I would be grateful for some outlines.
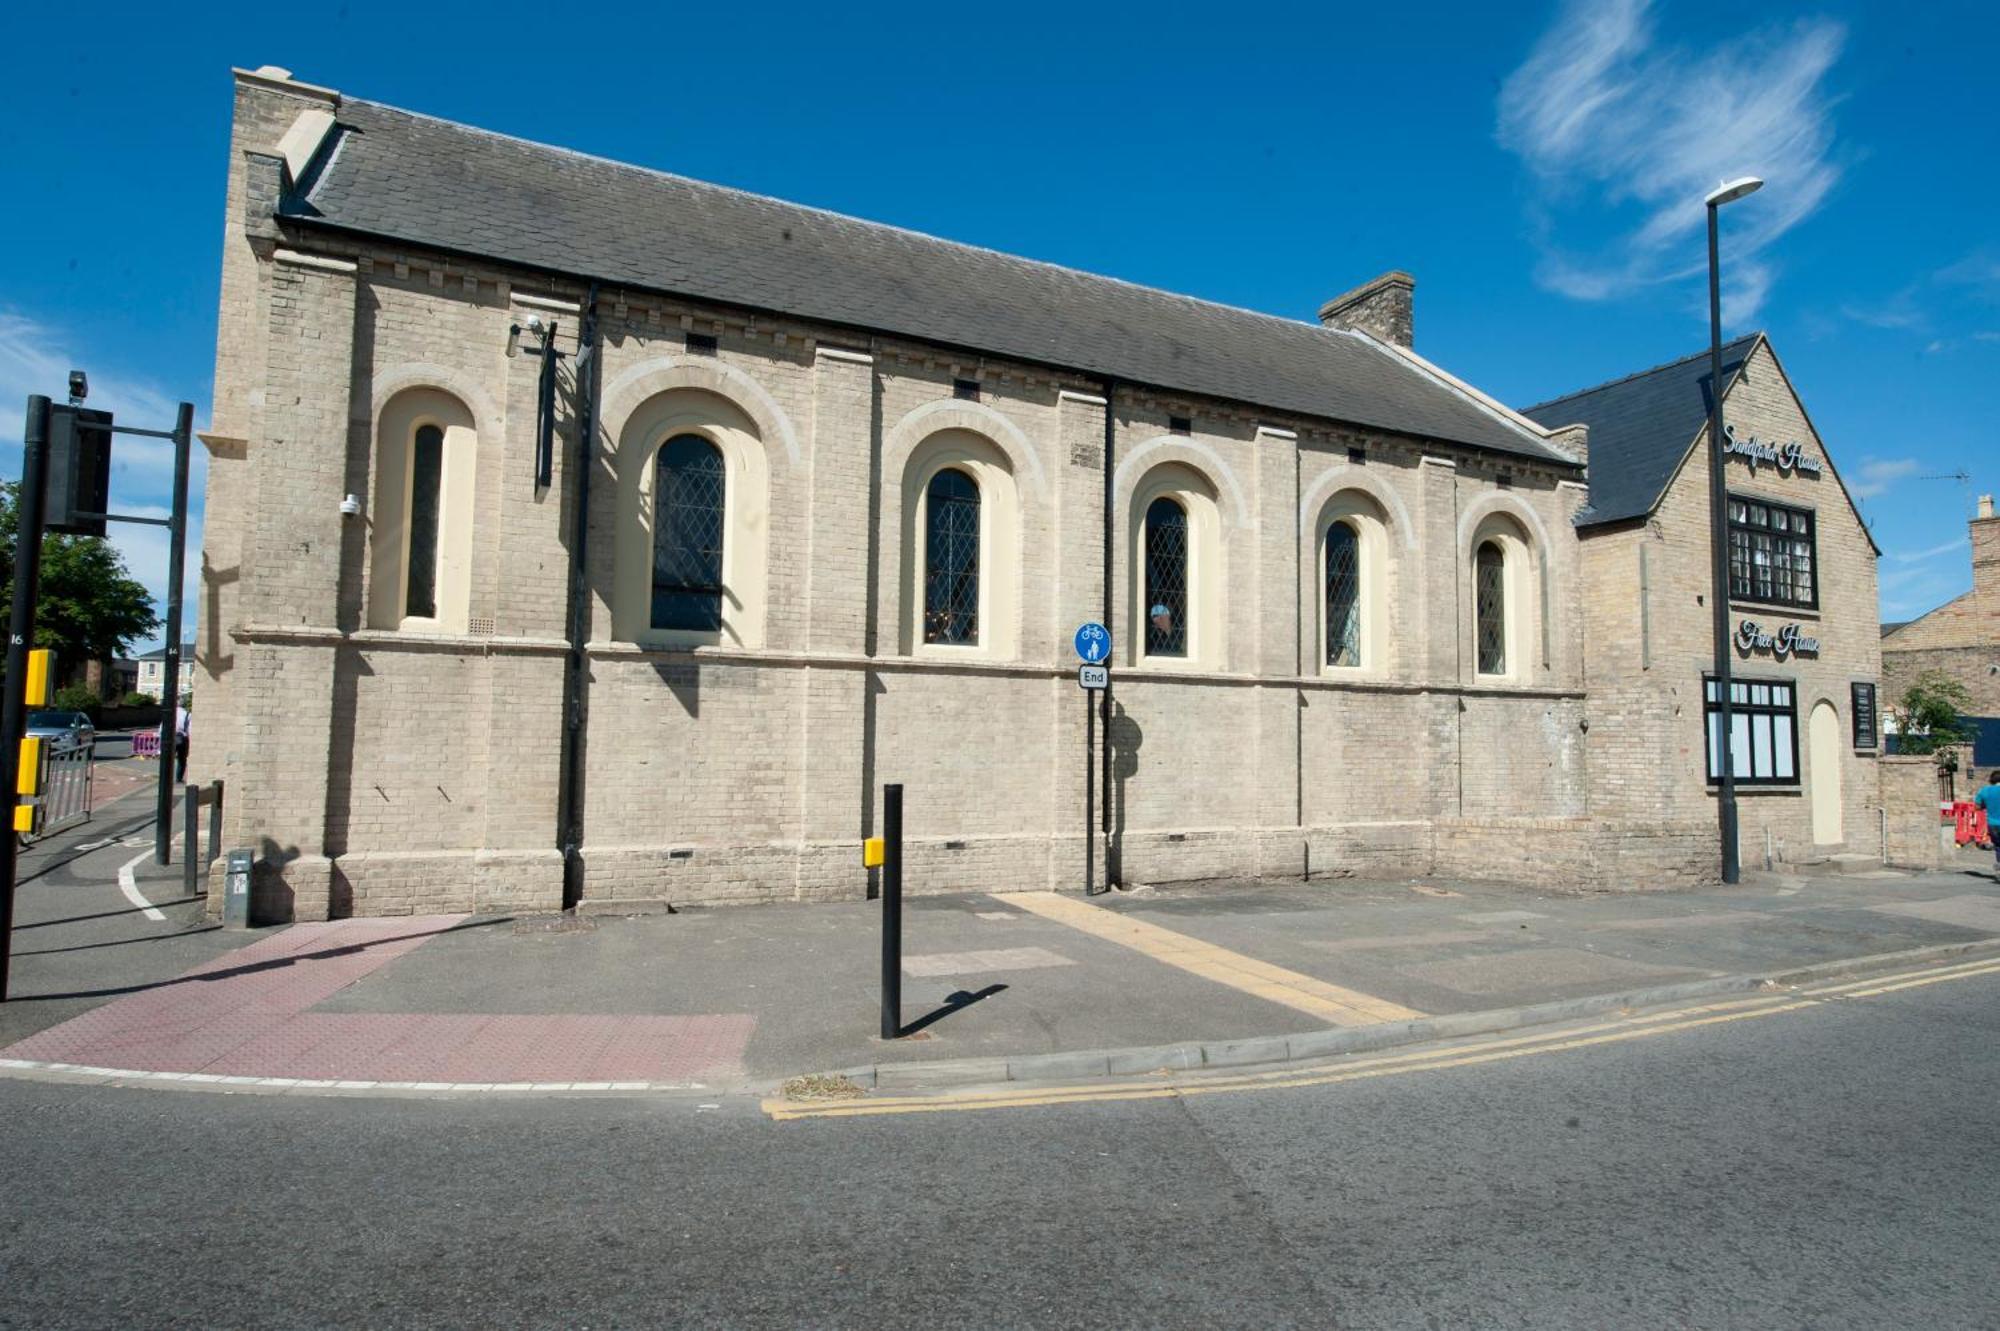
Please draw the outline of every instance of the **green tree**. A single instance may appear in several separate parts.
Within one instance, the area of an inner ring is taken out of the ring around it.
[[[1972,704],[1971,696],[1963,684],[1942,671],[1932,670],[1922,673],[1906,690],[1898,707],[1899,746],[1902,752],[1913,754],[1931,754],[1970,742],[1977,732],[1963,717]]]
[[[108,660],[123,653],[132,641],[153,631],[160,623],[144,585],[131,578],[120,553],[100,538],[53,534],[44,536],[34,644],[56,651],[58,674],[66,674],[90,660]],[[0,615],[11,606],[18,530],[16,482],[0,484]]]

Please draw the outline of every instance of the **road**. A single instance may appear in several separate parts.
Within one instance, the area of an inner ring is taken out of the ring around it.
[[[1338,1084],[1111,1103],[776,1123],[748,1099],[450,1100],[238,1096],[1,1080],[0,1324],[43,1327],[267,1325],[704,1326],[1980,1327],[2000,1324],[1990,1276],[2000,1229],[1999,975],[1988,974],[1642,1039]]]

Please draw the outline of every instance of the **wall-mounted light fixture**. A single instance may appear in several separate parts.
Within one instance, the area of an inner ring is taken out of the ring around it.
[[[524,332],[541,340],[537,352],[542,361],[537,397],[537,420],[535,466],[535,487],[545,490],[552,482],[556,373],[556,365],[563,355],[556,347],[557,325],[531,313],[524,323],[511,324],[505,348],[505,355],[511,359],[519,355],[521,338]]]

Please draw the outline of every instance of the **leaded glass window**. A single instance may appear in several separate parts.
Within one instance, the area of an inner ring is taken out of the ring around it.
[[[924,598],[924,642],[971,646],[978,642],[981,500],[977,483],[964,471],[948,467],[934,474],[926,490],[926,552]]]
[[[718,447],[697,435],[680,435],[668,441],[656,455],[651,622],[652,628],[706,632],[720,631],[722,621],[722,576],[726,489],[724,461]]]
[[[1154,500],[1147,510],[1144,537],[1144,576],[1146,608],[1146,654],[1152,656],[1186,657],[1187,649],[1189,521],[1186,509],[1176,500],[1164,496]]]
[[[408,568],[404,613],[408,617],[435,618],[439,529],[440,531],[443,430],[433,423],[418,426],[413,440],[410,488]]]
[[[1817,607],[1813,513],[1763,501],[1732,497],[1729,502],[1730,597],[1811,608]]]
[[[1499,675],[1506,673],[1506,628],[1505,557],[1497,542],[1487,541],[1479,545],[1475,558],[1475,586],[1477,669],[1480,674]]]
[[[1361,665],[1361,617],[1360,542],[1355,528],[1347,522],[1335,522],[1327,530],[1325,554],[1325,596],[1326,664],[1338,667],[1357,667]]]

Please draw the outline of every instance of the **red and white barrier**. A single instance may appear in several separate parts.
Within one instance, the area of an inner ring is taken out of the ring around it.
[[[158,730],[136,731],[132,737],[132,756],[136,758],[150,758],[157,759],[160,755],[160,736]]]

